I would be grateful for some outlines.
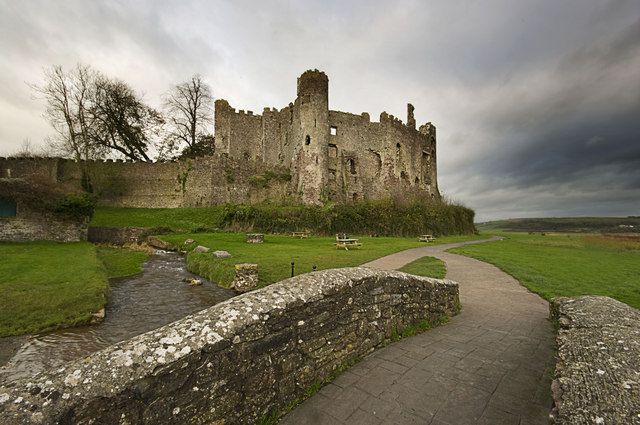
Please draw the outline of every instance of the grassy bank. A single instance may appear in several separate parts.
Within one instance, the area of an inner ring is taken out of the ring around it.
[[[98,259],[104,264],[108,278],[122,278],[134,275],[143,272],[142,265],[149,255],[143,251],[124,248],[119,248],[104,246],[98,246],[97,251]]]
[[[96,249],[94,245],[84,242],[71,243],[34,242],[30,243],[0,243],[0,288],[0,336],[6,336],[37,332],[63,326],[71,326],[88,322],[92,314],[105,306],[108,287],[105,269],[96,256]]]
[[[399,271],[421,276],[431,277],[441,279],[445,277],[446,273],[446,266],[444,262],[436,258],[427,256],[414,261],[402,267]]]
[[[190,252],[187,256],[187,264],[189,270],[223,286],[230,286],[234,276],[234,265],[240,263],[257,263],[259,268],[260,285],[264,286],[291,276],[291,260],[295,262],[295,274],[309,273],[315,264],[318,270],[359,265],[371,260],[399,251],[425,245],[414,238],[380,237],[359,237],[362,248],[348,251],[335,249],[335,237],[327,237],[313,236],[307,239],[299,239],[281,235],[266,235],[264,244],[246,244],[244,234],[237,233],[183,234],[164,235],[160,237],[178,247],[187,239],[194,239],[198,245],[202,245],[215,250],[227,250],[234,257],[226,259],[215,258],[209,253],[198,253]],[[445,243],[482,238],[477,235],[438,237],[438,243]]]
[[[453,252],[473,257],[494,264],[517,279],[529,289],[547,299],[559,296],[573,296],[589,294],[609,296],[640,309],[640,238],[626,237],[610,237],[595,235],[533,235],[509,233],[504,235],[507,240],[456,248]]]
[[[91,225],[95,226],[124,227],[166,227],[186,231],[191,231],[200,228],[216,228],[221,226],[221,219],[223,212],[223,206],[215,206],[217,207],[195,208],[130,208],[100,207],[96,208],[94,215],[91,221]]]
[[[323,206],[281,206],[269,204],[245,205],[230,204],[212,207],[163,209],[110,208],[102,207],[97,209],[91,223],[95,226],[126,227],[166,227],[185,232],[198,232],[222,229],[241,231],[258,231],[268,233],[288,233],[301,230],[309,230],[317,234],[332,235],[339,232],[393,236],[415,236],[421,234],[450,235],[457,234],[471,234],[475,232],[473,222],[474,212],[464,206],[428,200],[403,203],[388,201],[369,201],[346,205],[338,204]]]

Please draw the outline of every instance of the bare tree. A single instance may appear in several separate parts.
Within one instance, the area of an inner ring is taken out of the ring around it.
[[[167,141],[169,146],[176,150],[182,147],[187,151],[192,152],[197,151],[199,142],[207,143],[212,138],[208,127],[212,122],[213,97],[211,89],[202,79],[200,75],[195,74],[190,80],[174,86],[164,97],[164,103],[169,129]]]
[[[154,136],[159,134],[163,119],[159,112],[145,104],[125,82],[100,76],[95,81],[95,92],[92,106],[89,110],[90,121],[89,130],[90,138],[96,145],[109,150],[118,152],[131,160],[151,161],[150,152],[153,146]]]
[[[90,159],[102,156],[105,152],[90,140],[89,133],[90,120],[88,114],[91,102],[93,85],[98,73],[87,66],[78,65],[71,71],[67,72],[60,66],[55,66],[44,71],[45,79],[45,84],[41,86],[32,85],[33,90],[45,99],[47,105],[44,117],[51,123],[57,134],[52,140],[54,149],[64,156],[69,156],[76,160]]]

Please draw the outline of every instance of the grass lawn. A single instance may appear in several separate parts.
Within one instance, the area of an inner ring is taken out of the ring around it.
[[[124,248],[117,248],[105,246],[101,246],[97,247],[97,257],[105,266],[108,278],[121,278],[137,274],[143,271],[142,266],[144,262],[148,257],[147,253],[143,251]]]
[[[88,322],[93,314],[105,305],[108,288],[107,277],[104,267],[97,258],[95,246],[86,242],[66,243],[44,242],[30,243],[0,243],[0,304],[0,336],[6,336],[37,332],[63,326],[70,326]]]
[[[505,233],[506,240],[452,249],[451,251],[491,263],[513,276],[529,289],[547,299],[559,296],[573,296],[590,294],[608,296],[628,304],[636,308],[640,308],[640,238],[611,237],[596,235],[532,235],[513,233]]]
[[[421,276],[437,278],[441,279],[445,277],[446,273],[446,266],[444,262],[436,258],[427,256],[414,261],[402,267],[399,271]]]
[[[234,276],[234,265],[240,263],[257,263],[259,269],[260,287],[291,277],[291,261],[295,261],[295,271],[296,275],[312,271],[312,267],[316,265],[318,270],[359,265],[371,260],[399,251],[425,245],[413,238],[385,237],[358,237],[363,246],[359,249],[346,251],[334,248],[335,238],[314,236],[307,239],[297,239],[290,236],[278,235],[265,235],[265,244],[249,244],[245,242],[245,234],[237,233],[198,233],[194,234],[183,234],[163,235],[159,237],[179,247],[187,239],[194,239],[196,244],[208,247],[212,250],[225,250],[232,254],[233,258],[221,259],[212,257],[211,253],[189,253],[187,257],[188,270],[226,287],[230,285]],[[487,237],[476,235],[440,237],[436,243],[447,243],[465,240],[480,239]]]
[[[192,231],[198,228],[215,228],[220,226],[221,216],[224,206],[216,206],[218,207],[195,208],[134,208],[100,207],[96,209],[90,225],[97,226],[122,227],[169,227],[186,231]]]

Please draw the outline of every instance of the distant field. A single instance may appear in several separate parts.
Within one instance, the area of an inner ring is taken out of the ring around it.
[[[291,276],[291,260],[295,262],[295,275],[312,271],[314,264],[318,270],[343,267],[356,266],[391,253],[424,245],[415,238],[385,237],[358,237],[362,244],[362,248],[347,251],[334,248],[335,238],[329,237],[313,236],[307,239],[299,239],[283,235],[265,235],[265,244],[249,244],[245,242],[245,234],[237,233],[197,233],[195,234],[181,234],[163,235],[159,237],[179,247],[187,239],[194,239],[196,243],[208,247],[212,250],[225,250],[231,253],[233,257],[228,259],[220,259],[212,257],[211,253],[198,253],[190,252],[187,256],[187,265],[189,270],[223,286],[230,286],[234,276],[234,265],[245,262],[258,264],[259,269],[260,285],[264,286]],[[482,239],[479,235],[439,237],[437,243],[446,243],[467,240]]]
[[[559,296],[573,296],[590,294],[609,296],[640,309],[640,236],[624,235],[549,235],[543,236],[539,234],[505,233],[506,240],[456,248],[450,251],[491,263],[513,276],[529,289],[547,299]]]
[[[476,225],[479,231],[493,231],[498,230],[516,232],[543,232],[598,233],[640,233],[640,217],[574,217],[572,218],[526,218],[502,220],[480,223]]]

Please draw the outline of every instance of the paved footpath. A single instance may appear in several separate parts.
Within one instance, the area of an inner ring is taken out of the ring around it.
[[[492,265],[473,259],[445,252],[449,248],[470,244],[459,243],[417,248],[390,255],[363,265],[386,270],[395,269],[423,256],[437,257],[447,264],[447,278],[459,282],[462,311],[447,324],[390,345],[371,354],[344,373],[282,419],[280,423],[289,425],[342,424],[357,425],[398,424],[463,425],[467,424],[506,425],[548,424],[548,416],[551,406],[550,385],[554,362],[555,343],[553,329],[548,319],[548,303],[524,288],[513,278]]]

